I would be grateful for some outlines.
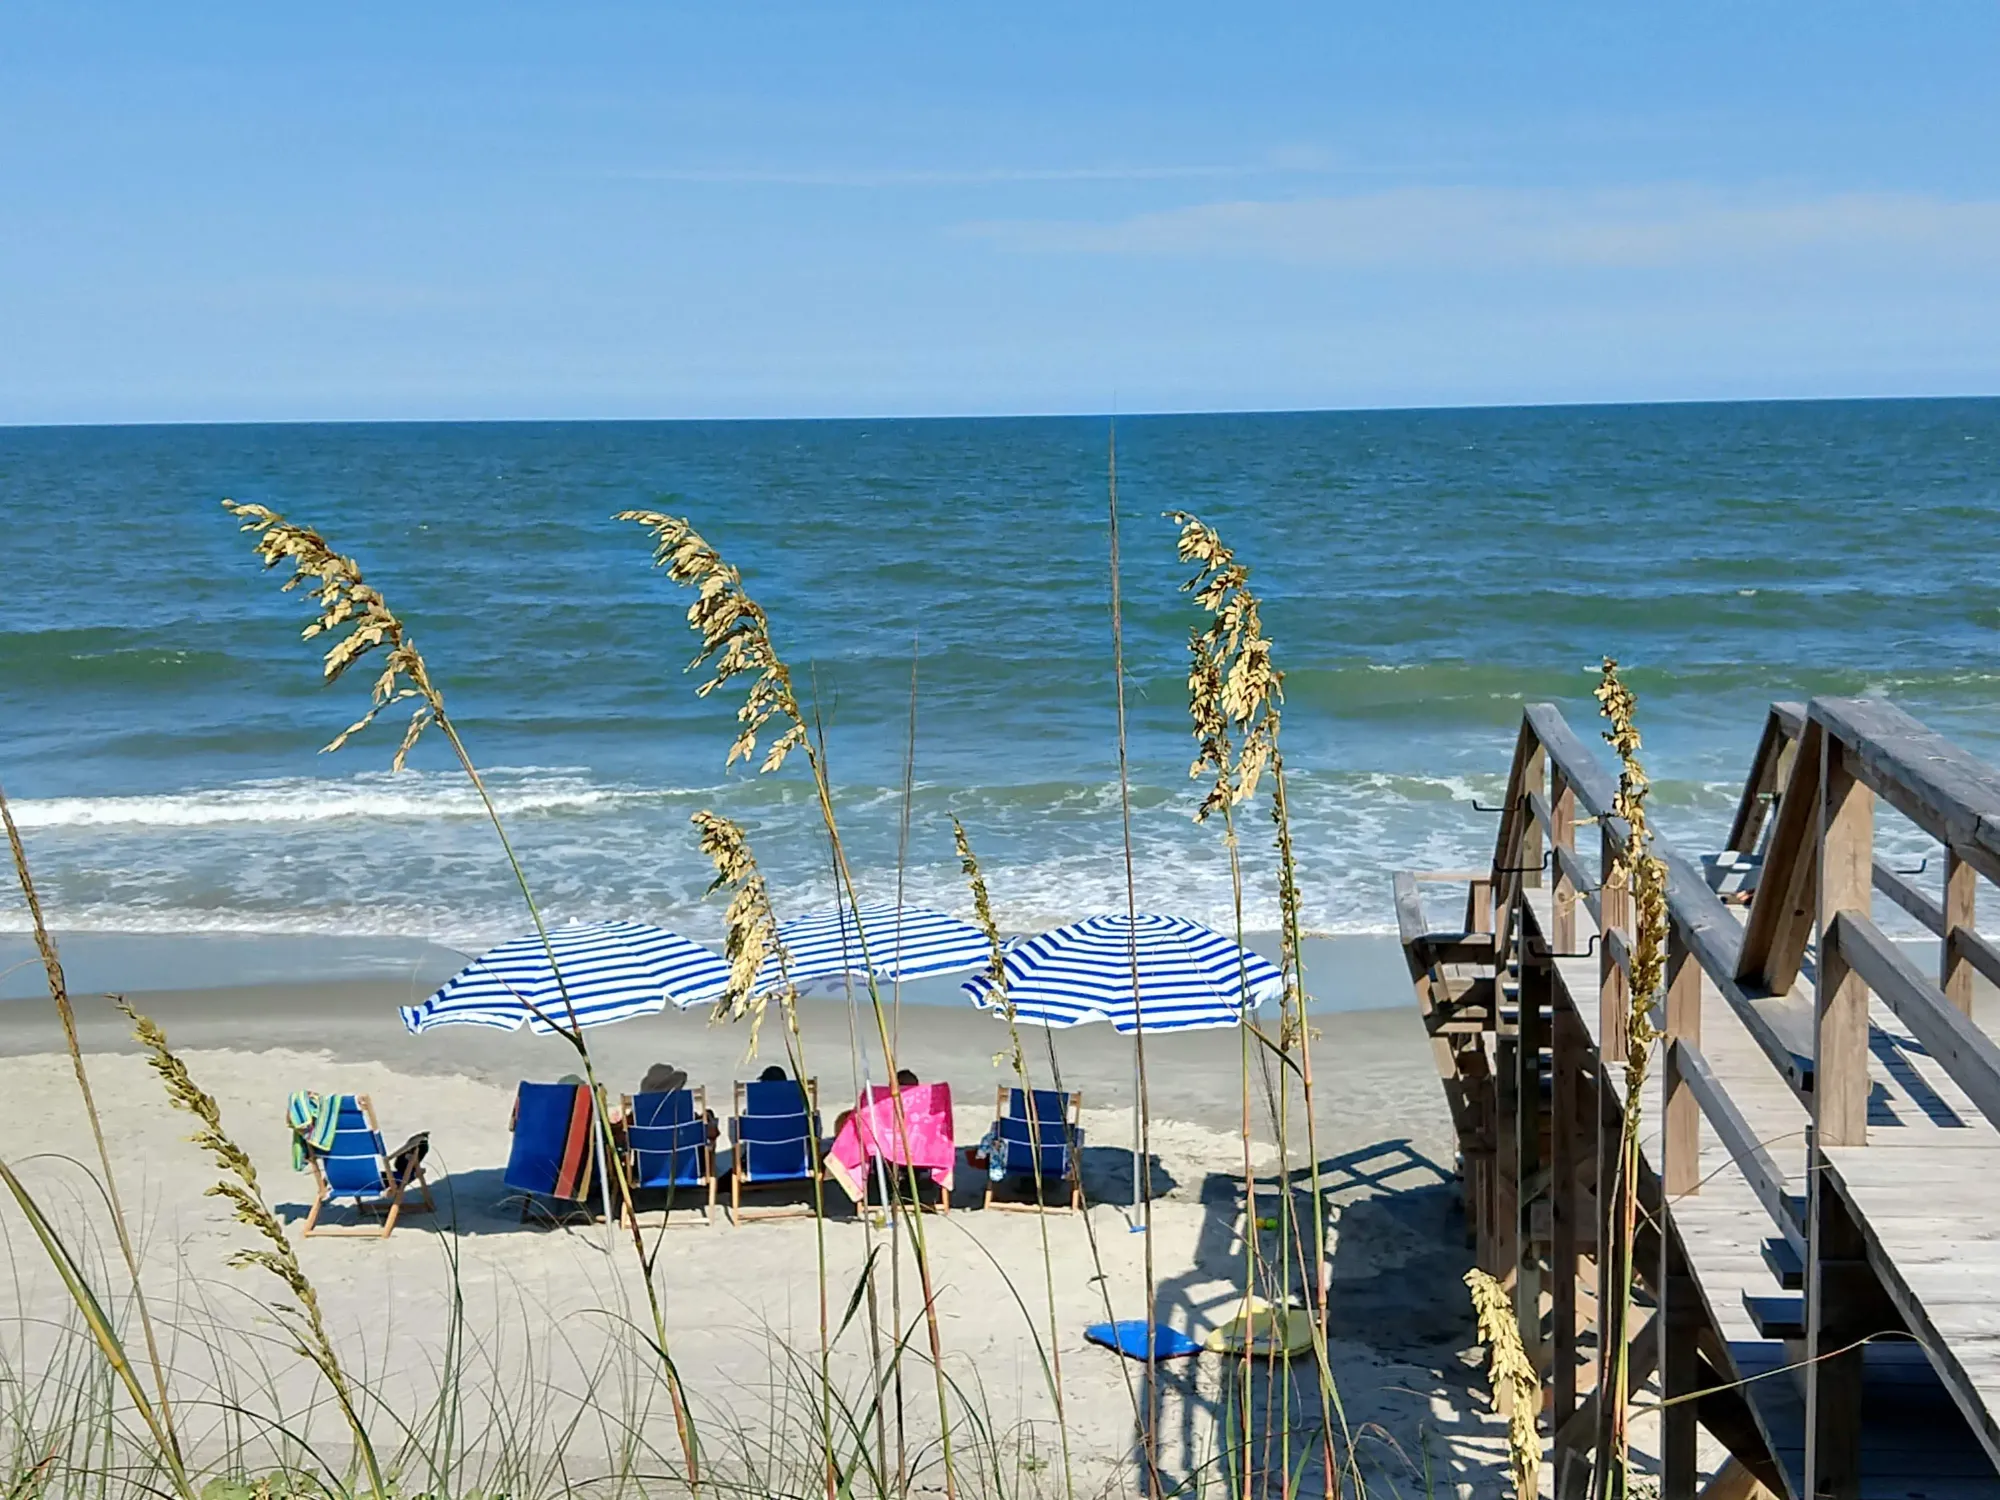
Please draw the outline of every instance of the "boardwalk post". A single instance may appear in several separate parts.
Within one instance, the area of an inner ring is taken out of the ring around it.
[[[1663,1207],[1659,1271],[1662,1390],[1667,1399],[1688,1398],[1701,1386],[1697,1341],[1704,1318],[1697,1289],[1689,1276],[1676,1273],[1672,1266],[1672,1200],[1699,1192],[1699,1102],[1682,1074],[1673,1043],[1681,1039],[1698,1048],[1701,1040],[1701,968],[1689,951],[1680,928],[1670,929],[1666,979],[1666,1036],[1664,1040],[1662,1173]],[[1690,1398],[1664,1408],[1662,1415],[1662,1467],[1661,1500],[1694,1500],[1697,1477],[1697,1406]]]
[[[1522,869],[1518,878],[1520,886],[1537,889],[1543,884],[1541,865],[1546,856],[1540,821],[1523,805],[1520,818],[1521,833],[1516,864]],[[1529,745],[1524,759],[1520,784],[1525,792],[1532,791],[1539,794],[1547,784],[1547,753],[1538,739]]]
[[[1607,1397],[1616,1342],[1630,1336],[1622,1314],[1621,1225],[1616,1222],[1618,1195],[1616,1190],[1622,1146],[1622,1118],[1618,1099],[1609,1086],[1613,1070],[1622,1068],[1627,1052],[1629,978],[1615,956],[1607,935],[1614,932],[1628,939],[1632,922],[1629,876],[1612,877],[1623,851],[1606,818],[1600,818],[1600,918],[1607,941],[1601,942],[1597,1064],[1593,1072],[1591,1095],[1596,1126],[1596,1189],[1593,1214],[1597,1264],[1595,1321],[1597,1330],[1596,1397],[1598,1405],[1595,1440],[1601,1463],[1610,1432],[1611,1409]]]
[[[1873,792],[1858,777],[1848,751],[1835,734],[1821,736],[1817,927],[1819,941],[1815,1013],[1814,1123],[1808,1146],[1809,1235],[1805,1317],[1807,1338],[1806,1493],[1810,1500],[1859,1500],[1864,1350],[1848,1349],[1860,1321],[1854,1272],[1858,1261],[1865,1270],[1865,1244],[1826,1179],[1823,1147],[1867,1144],[1869,989],[1831,937],[1838,912],[1870,910],[1873,854]]]
[[[1587,1153],[1595,1150],[1594,1131],[1587,1142],[1582,1138],[1582,1073],[1588,1054],[1588,1037],[1580,1020],[1570,1009],[1552,1009],[1553,1074],[1552,1083],[1551,1288],[1553,1339],[1551,1355],[1551,1433],[1562,1434],[1577,1408],[1580,1256],[1579,1227],[1581,1165]],[[1559,1437],[1552,1461],[1558,1486],[1564,1486],[1570,1444]]]
[[[1600,898],[1601,929],[1608,937],[1599,947],[1600,979],[1598,1044],[1601,1058],[1622,1062],[1626,1055],[1629,994],[1626,972],[1615,959],[1608,935],[1614,932],[1629,942],[1632,922],[1629,874],[1614,881],[1612,873],[1622,855],[1623,846],[1603,820],[1600,863]]]
[[[1976,894],[1978,875],[1974,867],[1961,859],[1955,849],[1946,849],[1940,977],[1940,988],[1963,1015],[1971,1016],[1974,968],[1957,935],[1960,928],[1976,932]]]
[[[1578,892],[1561,859],[1561,852],[1575,853],[1576,793],[1568,778],[1559,767],[1551,767],[1551,845],[1558,852],[1554,870],[1553,929],[1550,940],[1557,951],[1568,952],[1574,950],[1576,941],[1575,911]]]
[[[1680,929],[1673,928],[1669,937],[1663,1082],[1665,1100],[1662,1150],[1665,1193],[1671,1199],[1699,1192],[1699,1104],[1682,1075],[1672,1044],[1682,1038],[1698,1049],[1701,1041],[1701,968],[1689,952]]]
[[[1810,1244],[1806,1293],[1807,1359],[1805,1489],[1807,1500],[1860,1500],[1861,1441],[1865,1347],[1846,1347],[1870,1331],[1857,1316],[1855,1270],[1865,1271],[1865,1242],[1821,1170],[1812,1172],[1809,1179]],[[1818,1160],[1816,1132],[1808,1150]]]
[[[1549,1035],[1553,995],[1553,974],[1545,943],[1529,944],[1524,935],[1521,947],[1516,1055],[1517,1076],[1516,1181],[1518,1186],[1515,1305],[1523,1347],[1536,1370],[1546,1369],[1548,1353],[1542,1334],[1541,1299],[1542,1295],[1541,1244],[1535,1230],[1535,1207],[1546,1195],[1541,1148],[1542,1124],[1541,1053]]]
[[[1821,1146],[1859,1146],[1867,1143],[1868,1054],[1869,1032],[1867,984],[1850,967],[1837,944],[1826,941],[1838,913],[1845,910],[1868,914],[1871,910],[1873,847],[1873,793],[1856,775],[1847,751],[1833,734],[1821,736],[1822,762],[1818,851],[1818,958],[1815,1013],[1814,1126]]]

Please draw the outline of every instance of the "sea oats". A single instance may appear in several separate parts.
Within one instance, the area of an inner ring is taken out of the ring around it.
[[[1603,874],[1606,885],[1627,884],[1632,898],[1633,936],[1627,971],[1628,1000],[1624,1107],[1616,1180],[1615,1219],[1618,1275],[1615,1296],[1616,1353],[1610,1374],[1607,1409],[1610,1436],[1604,1460],[1612,1464],[1618,1493],[1630,1493],[1628,1330],[1631,1320],[1634,1253],[1638,1220],[1637,1185],[1645,1090],[1653,1049],[1660,1037],[1652,1022],[1655,1001],[1663,984],[1669,924],[1664,863],[1650,851],[1653,838],[1645,804],[1651,786],[1637,754],[1643,745],[1636,723],[1637,699],[1619,675],[1617,660],[1606,655],[1594,695],[1609,726],[1603,736],[1620,758],[1620,777],[1612,811],[1627,824],[1626,839]]]
[[[765,880],[742,828],[730,819],[706,810],[692,814],[702,853],[710,858],[717,872],[708,890],[728,889],[732,894],[725,916],[725,954],[731,969],[728,985],[713,1009],[716,1020],[750,1019],[750,1052],[754,1054],[771,991],[759,991],[755,982],[769,955],[778,952],[781,970],[785,965]],[[787,978],[777,993],[788,1014],[797,994]]]
[[[1508,1399],[1510,1464],[1517,1500],[1531,1500],[1538,1493],[1541,1441],[1537,1426],[1541,1402],[1541,1380],[1523,1349],[1511,1297],[1495,1277],[1476,1267],[1464,1275],[1476,1313],[1479,1336],[1488,1346],[1490,1378],[1497,1404],[1504,1391]]]
[[[615,519],[638,523],[653,533],[656,563],[674,580],[697,590],[685,617],[702,644],[686,670],[709,669],[710,677],[695,689],[703,698],[741,674],[756,674],[738,714],[740,733],[730,747],[725,764],[753,758],[759,737],[775,716],[789,722],[769,748],[759,770],[767,772],[780,768],[791,750],[808,744],[806,728],[787,667],[773,648],[766,613],[745,591],[740,572],[694,531],[687,520],[652,511],[630,510],[618,513]]]
[[[1211,618],[1207,629],[1190,632],[1190,711],[1198,746],[1190,777],[1210,776],[1213,785],[1194,816],[1202,822],[1224,806],[1251,798],[1276,749],[1277,706],[1283,699],[1283,675],[1273,665],[1271,643],[1263,631],[1260,602],[1248,586],[1249,572],[1214,530],[1189,513],[1176,511],[1169,517],[1181,527],[1177,549],[1182,562],[1197,564],[1198,572],[1182,587]]]
[[[366,583],[355,559],[336,553],[316,530],[290,522],[266,506],[224,500],[221,504],[241,521],[240,530],[256,536],[255,551],[268,569],[284,564],[294,569],[282,589],[289,591],[304,586],[320,607],[317,617],[302,630],[302,640],[341,632],[322,658],[324,680],[331,684],[366,655],[386,648],[383,669],[372,686],[370,710],[323,747],[325,752],[336,751],[387,708],[409,699],[418,700],[392,763],[400,772],[425,728],[442,717],[442,699],[400,618],[389,609],[381,594]]]
[[[159,1026],[119,997],[114,997],[118,1007],[134,1025],[134,1034],[173,1105],[195,1116],[199,1127],[189,1140],[209,1155],[224,1175],[205,1192],[230,1204],[235,1219],[256,1232],[265,1248],[236,1250],[229,1259],[232,1266],[262,1268],[283,1284],[293,1303],[294,1315],[279,1314],[277,1319],[294,1341],[297,1352],[318,1368],[332,1388],[368,1472],[376,1497],[388,1493],[373,1446],[356,1406],[355,1389],[343,1367],[326,1328],[317,1293],[298,1260],[285,1231],[265,1201],[253,1161],[226,1131],[216,1100],[199,1087]]]

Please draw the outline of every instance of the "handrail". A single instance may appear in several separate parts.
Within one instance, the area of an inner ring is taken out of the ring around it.
[[[2000,1127],[2000,1047],[1956,1007],[1864,913],[1842,910],[1830,929],[1832,942],[1839,954],[1885,1004],[1892,1009],[1926,1050],[1989,1121]]]
[[[1873,888],[1886,896],[1935,935],[1943,936],[1945,931],[1944,913],[1942,904],[1907,881],[1878,855],[1873,858],[1872,877]]]
[[[1855,771],[1865,784],[1991,881],[2000,882],[2000,773],[1894,706],[1876,699],[1814,698],[1808,707],[1809,716],[1852,753]]]
[[[1677,1068],[1723,1145],[1779,1231],[1803,1258],[1806,1249],[1805,1238],[1784,1188],[1785,1178],[1763,1143],[1759,1140],[1715,1075],[1699,1049],[1683,1038],[1672,1043]]]
[[[1691,953],[1795,1095],[1803,1096],[1810,1088],[1811,1060],[1798,1054],[1736,981],[1735,970],[1742,929],[1696,866],[1657,836],[1652,851],[1666,865],[1668,915]],[[1579,802],[1616,841],[1629,835],[1628,825],[1612,811],[1618,785],[1552,703],[1527,704],[1523,716],[1548,758],[1562,771]]]

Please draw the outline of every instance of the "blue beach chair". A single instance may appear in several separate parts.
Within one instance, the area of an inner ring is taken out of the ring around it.
[[[733,1155],[730,1174],[732,1219],[739,1222],[746,1216],[741,1202],[743,1189],[814,1182],[822,1127],[818,1106],[817,1079],[809,1079],[803,1086],[793,1078],[735,1083],[731,1131]],[[753,1217],[793,1216],[815,1212],[812,1205],[754,1210]]]
[[[522,1196],[522,1219],[528,1219],[536,1199],[551,1199],[567,1205],[586,1207],[593,1191],[596,1156],[595,1121],[587,1085],[567,1083],[523,1082],[518,1085],[509,1158],[502,1180],[509,1189]]]
[[[984,1201],[985,1208],[1036,1211],[1049,1207],[1071,1212],[1083,1208],[1080,1157],[1084,1137],[1080,1125],[1081,1092],[1012,1089],[1003,1085],[997,1089],[996,1116],[989,1138],[989,1179]],[[1033,1196],[1026,1202],[995,1200],[994,1189],[998,1181],[1027,1177]],[[1059,1184],[1060,1197],[1049,1193],[1050,1184]],[[990,1170],[993,1161],[1001,1168],[997,1179]]]
[[[332,1095],[324,1097],[320,1108],[333,1111],[336,1119],[330,1139],[316,1131],[317,1143],[309,1145],[304,1154],[316,1181],[316,1199],[303,1225],[302,1235],[363,1235],[384,1239],[392,1233],[405,1206],[405,1195],[415,1188],[422,1202],[408,1204],[412,1212],[435,1210],[422,1165],[425,1138],[417,1137],[401,1150],[393,1164],[387,1152],[368,1096]],[[330,1203],[351,1198],[358,1214],[384,1213],[381,1228],[366,1224],[320,1226],[319,1217]]]
[[[704,1223],[714,1221],[717,1189],[704,1088],[696,1087],[661,1093],[643,1093],[623,1098],[626,1168],[632,1191],[665,1192],[664,1219],[670,1223],[672,1210],[685,1193],[705,1194],[705,1205],[698,1197],[694,1205],[703,1209]],[[627,1203],[628,1220],[634,1209]]]

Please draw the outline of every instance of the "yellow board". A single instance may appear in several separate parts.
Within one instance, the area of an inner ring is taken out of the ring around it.
[[[1277,1307],[1261,1297],[1251,1296],[1244,1308],[1207,1335],[1205,1345],[1211,1352],[1242,1355],[1246,1348],[1254,1356],[1293,1358],[1310,1350],[1314,1340],[1314,1322],[1308,1310],[1291,1307]]]

